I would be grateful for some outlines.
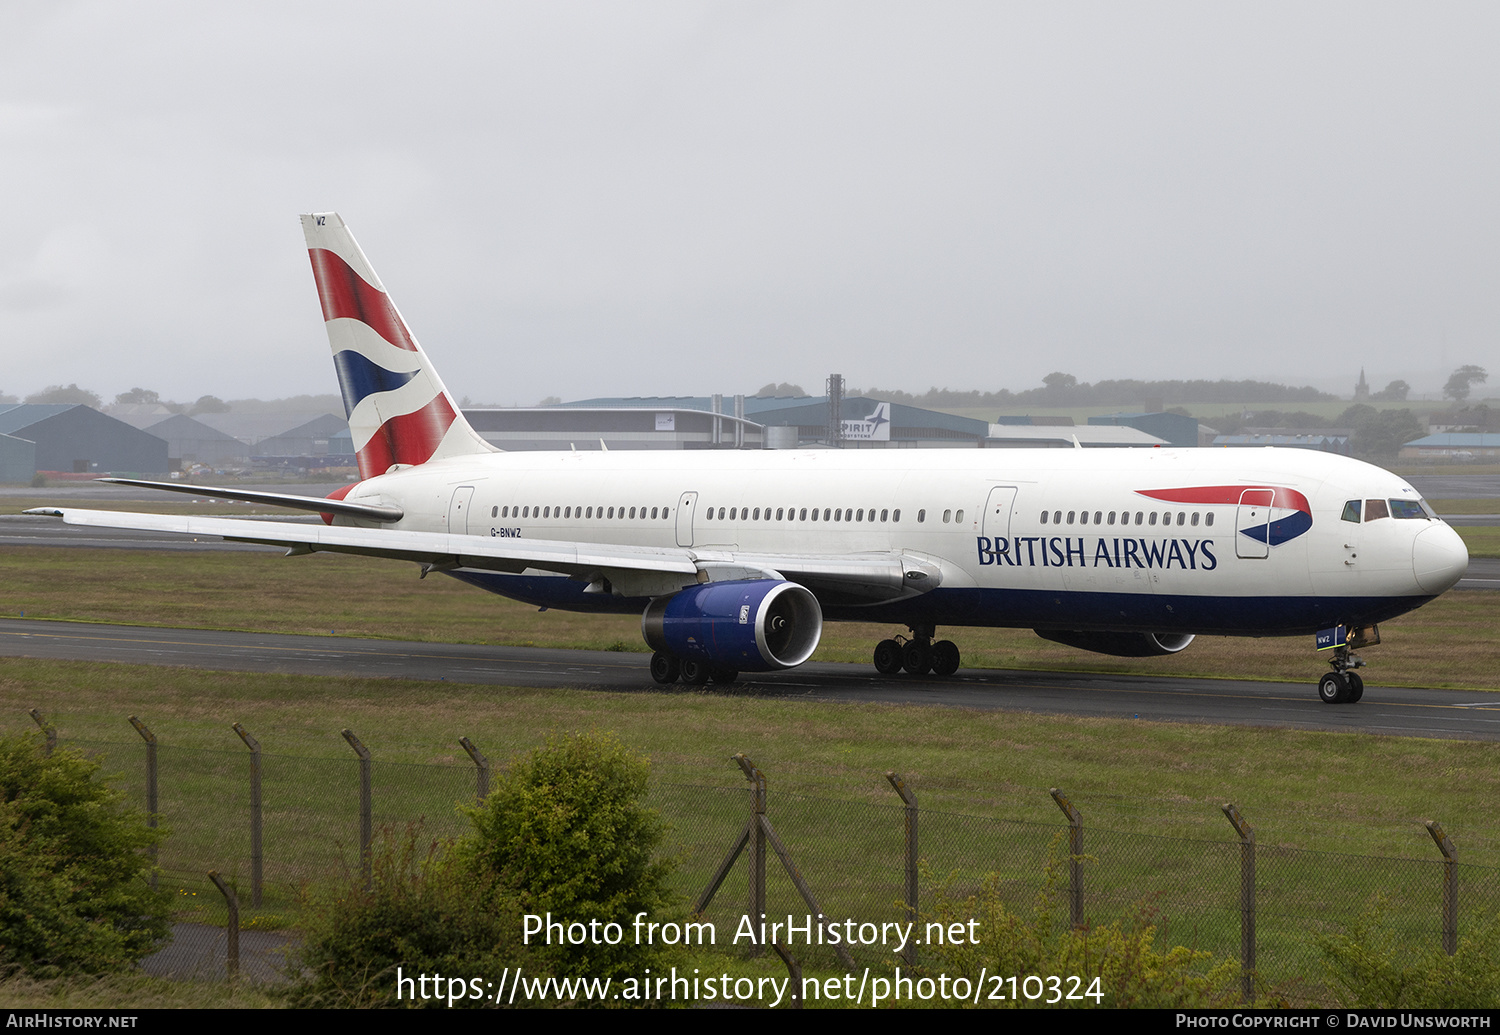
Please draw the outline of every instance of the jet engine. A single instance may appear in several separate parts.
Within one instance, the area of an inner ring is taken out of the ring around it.
[[[763,671],[790,668],[805,662],[815,650],[821,635],[822,613],[816,597],[802,585],[782,580],[759,579],[705,583],[650,602],[643,615],[642,628],[645,640],[654,650],[682,659],[698,659],[723,668],[744,671]]]
[[[1193,634],[1100,632],[1035,629],[1036,634],[1043,638],[1093,652],[1124,657],[1143,657],[1175,654],[1186,648],[1194,638]]]

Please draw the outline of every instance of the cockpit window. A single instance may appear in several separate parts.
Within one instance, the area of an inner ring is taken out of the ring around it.
[[[1419,501],[1393,498],[1389,500],[1390,511],[1392,516],[1398,519],[1426,519],[1428,515]]]
[[[1362,500],[1351,500],[1346,502],[1341,517],[1342,520],[1356,523],[1360,522],[1361,518]]]
[[[1387,501],[1378,499],[1366,500],[1365,515],[1365,521],[1371,521],[1388,517],[1389,513],[1387,507]]]

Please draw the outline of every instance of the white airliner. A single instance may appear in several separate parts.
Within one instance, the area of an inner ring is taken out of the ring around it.
[[[302,219],[362,479],[325,499],[138,481],[198,495],[257,500],[323,513],[324,525],[49,509],[70,523],[165,531],[287,546],[289,555],[330,551],[406,559],[496,593],[553,609],[640,613],[656,681],[700,683],[802,664],[819,644],[823,620],[893,623],[912,633],[877,644],[873,662],[881,673],[953,673],[961,661],[955,644],[934,638],[939,626],[1021,627],[1084,650],[1131,656],[1176,653],[1198,634],[1252,636],[1315,635],[1331,662],[1317,689],[1326,703],[1356,702],[1364,690],[1353,649],[1379,641],[1377,623],[1414,609],[1452,587],[1468,567],[1466,546],[1406,482],[1374,465],[1299,449],[849,450],[501,453],[472,430],[338,214],[303,215]]]

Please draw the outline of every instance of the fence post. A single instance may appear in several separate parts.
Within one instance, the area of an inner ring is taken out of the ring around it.
[[[1240,890],[1241,936],[1242,994],[1247,1004],[1254,1002],[1254,975],[1256,960],[1255,912],[1256,908],[1255,887],[1255,840],[1253,828],[1247,823],[1232,802],[1222,805],[1222,810],[1240,837],[1241,849],[1241,886]]]
[[[251,752],[250,808],[251,812],[251,868],[252,906],[258,908],[262,905],[263,852],[262,785],[261,748],[258,742],[238,721],[231,726]]]
[[[750,826],[749,887],[749,910],[752,923],[758,925],[765,912],[766,840],[762,819],[766,811],[766,777],[744,753],[738,753],[732,758],[741,768],[750,784],[751,814]],[[752,957],[757,957],[763,953],[763,948],[756,939],[749,950]]]
[[[231,983],[235,981],[239,970],[239,914],[237,894],[221,877],[217,871],[207,871],[209,877],[224,897],[228,908],[227,941],[227,977]]]
[[[57,736],[55,728],[46,722],[37,708],[31,708],[29,714],[45,734],[45,745],[43,751],[43,757],[50,757],[56,748]]]
[[[1457,857],[1456,849],[1437,821],[1426,821],[1425,826],[1444,857],[1444,876],[1442,896],[1443,930],[1443,949],[1449,955],[1455,955],[1457,948],[1458,906]]]
[[[908,919],[914,925],[918,920],[918,805],[916,797],[899,774],[892,771],[884,775],[904,802],[905,854],[905,903]],[[905,951],[905,958],[908,966],[917,965],[917,952],[915,940],[910,940]]]
[[[146,742],[147,762],[146,785],[147,809],[147,825],[154,830],[158,825],[159,802],[158,797],[158,772],[157,741],[153,733],[135,716],[131,715],[128,720]],[[153,843],[148,851],[152,866],[150,881],[150,886],[153,891],[158,890],[158,845]]]
[[[801,964],[776,940],[772,940],[771,945],[781,959],[788,970],[789,980],[789,995],[791,1002],[791,1008],[799,1010],[803,1008],[802,991],[803,981]]]
[[[477,800],[481,805],[486,799],[489,791],[490,773],[490,764],[488,760],[472,743],[467,737],[460,737],[459,741],[477,767]]]
[[[371,754],[352,730],[345,728],[340,733],[359,757],[360,785],[360,836],[362,877],[366,891],[370,890],[372,875],[372,861],[371,857],[373,834],[371,790]]]
[[[1083,891],[1081,857],[1083,853],[1083,832],[1081,814],[1059,788],[1051,788],[1049,792],[1057,805],[1067,817],[1070,823],[1069,840],[1070,923],[1075,928],[1083,927]]]

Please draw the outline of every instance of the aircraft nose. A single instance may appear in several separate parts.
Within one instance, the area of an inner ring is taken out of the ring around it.
[[[1436,594],[1444,592],[1458,582],[1467,571],[1469,559],[1465,544],[1456,531],[1446,524],[1433,523],[1416,537],[1413,544],[1413,568],[1416,581],[1423,591]]]

